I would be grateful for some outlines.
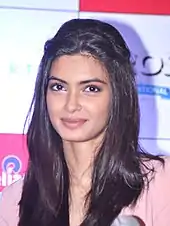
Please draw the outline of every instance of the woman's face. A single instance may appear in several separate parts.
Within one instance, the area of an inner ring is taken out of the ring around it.
[[[54,128],[63,140],[74,142],[85,142],[99,137],[104,132],[107,123],[111,96],[111,91],[108,79],[107,74],[101,64],[91,56],[83,55],[74,55],[70,56],[66,55],[54,60],[50,73],[50,77],[47,92],[47,108],[51,122]]]

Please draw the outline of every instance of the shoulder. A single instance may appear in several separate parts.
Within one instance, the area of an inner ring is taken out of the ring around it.
[[[170,157],[163,157],[164,163],[163,165],[160,161],[150,161],[149,165],[154,169],[154,172],[150,182],[150,186],[149,187],[156,189],[160,190],[159,191],[163,189],[165,184],[167,185],[168,183],[170,186]],[[166,187],[167,189],[167,186]]]
[[[144,173],[149,171],[149,173],[147,175],[148,181],[147,185],[144,190],[144,194],[145,193],[150,197],[157,197],[152,201],[157,201],[162,198],[162,200],[166,201],[165,196],[167,193],[167,200],[169,197],[169,202],[170,200],[170,194],[169,190],[170,186],[170,157],[166,156],[168,157],[162,157],[162,158],[164,162],[162,162],[158,160],[153,160],[143,161],[144,166]],[[146,168],[146,172],[145,170]]]
[[[170,157],[164,157],[164,163],[163,165],[160,161],[154,160],[144,161],[143,163],[146,167],[143,168],[149,169],[153,169],[154,171],[148,175],[149,184],[145,188],[138,200],[135,206],[126,208],[124,209],[123,213],[137,216],[140,219],[148,226],[169,226],[170,224],[170,169]]]
[[[169,213],[170,211],[170,157],[165,157],[164,160],[164,164],[162,164],[159,162],[155,162],[153,163],[154,169],[154,175],[149,185],[149,192],[152,199],[153,206],[154,205],[155,205],[159,206],[158,210],[159,209],[169,208]]]
[[[160,161],[152,160],[148,161],[149,167],[154,169],[154,173],[153,173],[151,178],[149,178],[149,184],[147,188],[145,189],[143,194],[138,204],[139,209],[143,208],[147,222],[150,221],[153,223],[151,225],[158,226],[162,225],[167,226],[169,226],[170,222],[170,169],[170,157],[163,157],[164,163],[163,165]],[[150,225],[151,224],[149,222],[148,225]]]
[[[22,179],[18,181],[5,188],[2,192],[2,194],[0,202],[0,222],[5,222],[9,225],[17,225],[17,220],[19,211],[19,207],[18,204],[20,200],[22,192],[23,183],[23,179]],[[13,222],[12,224],[9,222]],[[4,224],[5,226],[5,223]]]
[[[7,187],[3,189],[2,194],[2,200],[7,197],[14,196],[12,197],[16,197],[22,193],[23,181],[23,179],[21,179],[13,183],[9,186],[7,186]]]
[[[6,204],[15,202],[19,202],[21,196],[23,184],[23,179],[19,180],[15,182],[9,186],[5,188],[2,192],[2,195],[0,203],[0,208],[4,203]]]
[[[158,161],[154,161],[152,162],[154,169],[154,174],[149,184],[148,191],[148,201],[150,201],[150,204],[152,212],[152,219],[154,223],[153,225],[158,226],[160,225],[169,226],[170,222],[170,172],[170,157],[164,157],[164,164],[160,164],[162,163]]]

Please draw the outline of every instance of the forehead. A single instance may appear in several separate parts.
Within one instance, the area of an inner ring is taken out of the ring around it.
[[[50,75],[53,76],[61,78],[65,80],[79,80],[77,81],[93,78],[98,78],[107,81],[108,77],[105,69],[103,65],[98,60],[93,57],[89,55],[84,55],[78,54],[76,55],[70,55],[72,56],[65,55],[58,58],[53,61],[50,72]]]

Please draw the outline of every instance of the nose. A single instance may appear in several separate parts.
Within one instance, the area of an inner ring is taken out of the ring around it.
[[[70,113],[74,113],[76,111],[80,111],[82,107],[81,106],[80,101],[79,94],[78,94],[75,92],[70,92],[72,93],[68,93],[67,96],[65,107],[66,111],[68,111]]]

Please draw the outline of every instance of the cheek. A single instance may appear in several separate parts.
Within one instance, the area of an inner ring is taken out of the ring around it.
[[[102,118],[103,119],[107,119],[109,114],[109,105],[110,107],[109,103],[108,103],[104,101],[103,102],[101,101],[97,103],[96,103],[91,106],[91,113],[93,113],[93,117],[94,116],[96,120],[98,120]]]
[[[101,118],[106,119],[108,118],[109,112],[109,108],[107,104],[107,106],[103,104],[102,103],[99,109],[98,107],[98,113]]]

